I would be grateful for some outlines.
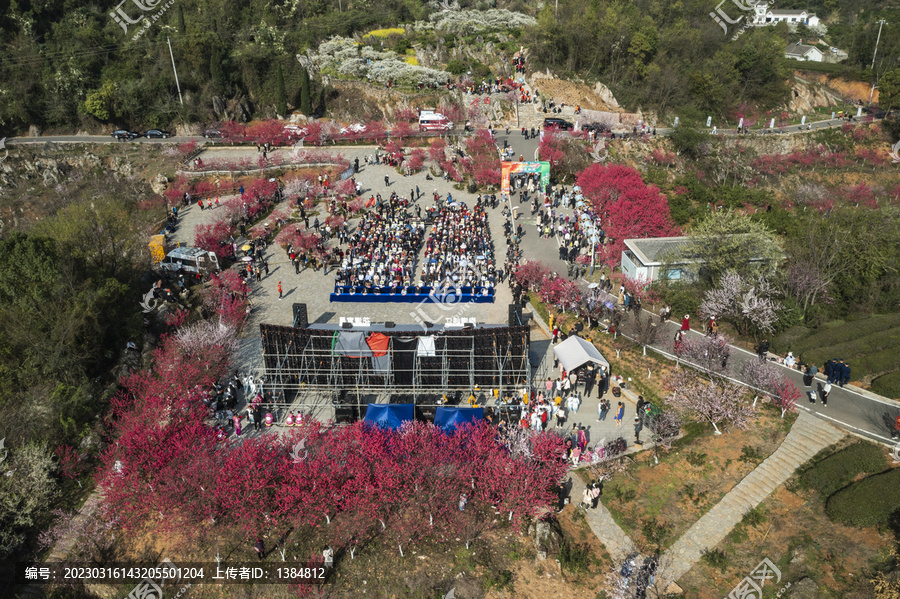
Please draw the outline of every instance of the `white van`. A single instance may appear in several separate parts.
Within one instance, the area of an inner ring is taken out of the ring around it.
[[[177,273],[209,274],[219,271],[219,266],[217,258],[214,252],[206,251],[198,248],[188,247],[182,247],[171,250],[159,264],[161,269]]]
[[[431,111],[421,111],[419,117],[419,125],[420,131],[449,131],[453,129],[454,124],[445,115]]]

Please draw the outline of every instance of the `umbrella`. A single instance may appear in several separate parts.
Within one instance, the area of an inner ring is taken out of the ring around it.
[[[240,259],[243,262],[250,262],[253,260],[250,256],[246,256]]]
[[[579,199],[576,203],[576,207],[580,207],[579,208],[584,206],[584,202],[580,200]]]
[[[594,282],[594,283],[589,284],[588,287],[590,289],[594,289],[599,287],[599,283]]]
[[[608,300],[603,304],[609,309],[614,309],[614,305],[612,301]]]
[[[246,252],[251,250],[252,248],[252,246],[248,244],[241,247],[241,250]]]

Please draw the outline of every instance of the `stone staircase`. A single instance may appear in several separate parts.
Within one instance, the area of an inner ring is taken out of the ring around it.
[[[615,564],[621,565],[628,555],[636,552],[635,545],[628,535],[616,524],[611,514],[601,500],[595,508],[586,510],[585,514],[587,522],[591,530],[604,545]],[[576,471],[571,471],[572,486],[570,492],[570,502],[577,506],[581,501],[586,486]]]
[[[796,469],[823,449],[839,441],[846,434],[820,419],[801,411],[791,430],[779,448],[750,473],[670,547],[667,553],[667,567],[662,574],[668,582],[674,582],[688,572],[701,557],[704,551],[715,548],[741,520],[745,514],[757,506],[771,493],[790,478]]]

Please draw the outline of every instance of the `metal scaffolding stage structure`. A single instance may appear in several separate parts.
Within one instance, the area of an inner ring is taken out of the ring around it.
[[[497,402],[498,398],[519,394],[520,390],[531,386],[530,347],[529,326],[520,324],[514,326],[481,324],[416,326],[387,323],[372,323],[367,326],[313,324],[303,328],[260,324],[266,385],[284,403],[303,409],[333,405],[338,420],[342,413],[349,419],[362,417],[367,403],[413,403],[428,416],[436,406],[459,404],[474,394],[480,405]],[[349,351],[344,347],[350,340],[370,342],[377,338],[382,341],[381,357],[376,357],[363,346],[358,346],[359,352]]]

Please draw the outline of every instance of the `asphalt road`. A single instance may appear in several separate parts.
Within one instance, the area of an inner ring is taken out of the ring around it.
[[[834,384],[828,399],[827,406],[822,404],[821,397],[822,388],[825,384],[825,377],[820,373],[809,388],[804,386],[803,373],[777,364],[776,367],[783,370],[784,376],[791,380],[804,395],[797,403],[797,409],[807,411],[836,425],[852,433],[874,441],[893,445],[898,441],[890,439],[896,417],[900,416],[900,402],[895,401],[871,394],[850,385],[843,387]],[[741,369],[747,361],[760,359],[756,354],[731,345],[732,351],[728,363],[727,376],[739,382]],[[675,360],[673,345],[675,333],[680,329],[680,324],[669,320],[665,325],[665,331],[662,335],[662,341],[650,347]],[[810,390],[817,391],[817,401],[811,404],[807,395]],[[837,358],[845,358],[852,362],[852,356],[833,356]],[[696,336],[703,334],[692,330],[690,334]],[[820,372],[825,366],[819,363]],[[623,331],[627,332],[627,327],[623,327]]]
[[[115,143],[124,144],[133,143],[137,144],[152,143],[186,143],[191,141],[211,143],[219,143],[218,140],[205,138],[201,136],[174,136],[167,139],[154,139],[140,138],[130,141],[117,140],[108,135],[57,135],[55,136],[25,137],[10,137],[5,139],[8,145],[45,143],[49,142],[58,143]],[[753,129],[749,135],[796,133],[840,126],[847,122],[843,119],[827,119],[820,121],[812,122],[805,125],[794,125],[773,130]],[[520,144],[513,143],[514,139],[528,144],[515,128],[511,128],[509,137],[514,149],[518,150]],[[721,128],[716,130],[716,134],[729,135],[741,135],[733,128]],[[673,129],[667,128],[657,128],[657,135],[664,136],[670,134]],[[534,150],[525,155],[527,159],[534,159]],[[455,130],[452,134],[457,135],[462,134],[462,130]],[[534,142],[534,148],[537,147],[538,140],[526,140]],[[712,135],[713,129],[705,129]],[[521,147],[526,151],[529,145]],[[502,140],[502,132],[497,138]],[[504,130],[498,129],[498,133]]]

